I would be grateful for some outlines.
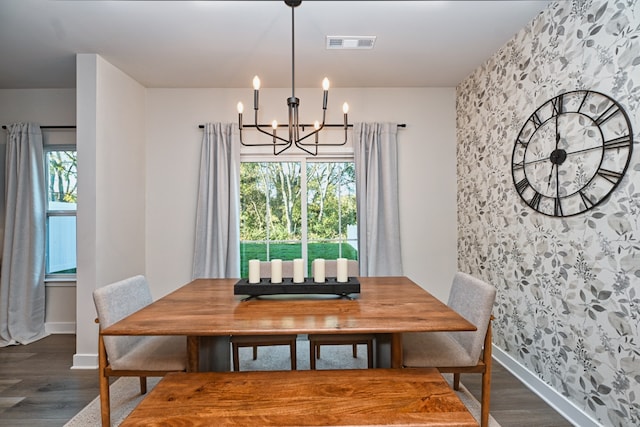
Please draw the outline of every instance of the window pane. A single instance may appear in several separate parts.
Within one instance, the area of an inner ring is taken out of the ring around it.
[[[77,196],[77,158],[76,151],[48,151],[46,154],[47,176],[47,190],[48,210],[76,210]]]
[[[52,216],[48,217],[47,226],[47,240],[48,246],[46,268],[46,274],[76,274],[76,217],[67,215],[65,216]]]
[[[279,162],[241,163],[240,201],[241,215],[240,233],[241,239],[241,277],[248,277],[248,260],[255,259],[266,261],[277,258],[285,260],[300,258],[306,253],[309,264],[315,258],[335,259],[339,257],[357,259],[357,238],[355,192],[355,174],[353,162],[308,162],[304,160],[299,162]],[[307,215],[302,210],[303,195],[306,201]],[[308,224],[306,228],[302,224],[308,217]],[[307,178],[306,182],[302,181],[304,171]],[[305,228],[308,235],[303,236]]]
[[[291,260],[302,256],[301,243],[301,187],[300,176],[301,164],[297,162],[268,162],[252,163],[241,163],[241,192],[240,196],[241,212],[241,277],[247,277],[248,259],[259,259],[264,261],[275,259]]]
[[[308,163],[307,168],[308,181],[307,194],[309,241],[309,260],[311,261],[316,258],[335,259],[341,257],[352,259],[357,259],[357,237],[355,183],[355,171],[353,162],[326,162],[322,163]]]

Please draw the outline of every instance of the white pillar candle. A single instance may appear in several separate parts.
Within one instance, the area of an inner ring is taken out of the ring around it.
[[[315,260],[314,261],[314,282],[319,283],[324,283],[325,281],[325,261],[326,260],[319,258]]]
[[[303,259],[294,259],[293,262],[293,282],[296,283],[302,283],[304,280],[304,268]]]
[[[282,281],[282,260],[280,259],[273,259],[271,262],[271,282],[274,283],[281,283]]]
[[[260,279],[260,261],[256,259],[252,260],[249,260],[249,283],[253,284],[258,283],[259,283]]]
[[[346,258],[339,258],[336,260],[337,268],[337,279],[336,277],[337,282],[339,282],[343,283],[348,281],[347,260]]]

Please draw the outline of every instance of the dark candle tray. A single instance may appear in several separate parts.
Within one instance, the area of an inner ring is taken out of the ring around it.
[[[314,282],[313,278],[305,278],[303,283],[294,283],[292,278],[283,278],[281,283],[271,283],[270,278],[261,278],[260,282],[255,284],[248,283],[248,279],[240,279],[234,286],[234,295],[244,295],[253,296],[268,295],[291,294],[331,294],[344,296],[355,293],[360,293],[360,283],[356,277],[349,277],[347,282],[338,282],[335,277],[327,277],[324,283],[318,283]]]

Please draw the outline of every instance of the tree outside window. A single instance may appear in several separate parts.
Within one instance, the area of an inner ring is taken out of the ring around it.
[[[255,259],[266,261],[279,258],[285,260],[305,258],[309,265],[315,258],[335,259],[339,257],[357,259],[356,203],[355,198],[355,174],[353,162],[329,161],[313,162],[304,160],[293,162],[242,162],[241,167],[241,277],[247,277],[248,260]]]

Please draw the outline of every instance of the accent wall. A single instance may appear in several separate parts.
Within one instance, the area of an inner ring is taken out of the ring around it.
[[[605,425],[623,426],[640,425],[640,163],[638,140],[640,136],[640,3],[629,0],[585,0],[553,3],[484,64],[457,87],[458,264],[460,270],[473,274],[496,286],[498,294],[494,309],[494,344],[590,417]],[[628,169],[621,183],[604,203],[580,215],[564,218],[545,216],[533,210],[520,199],[511,177],[511,165],[514,143],[524,122],[545,101],[561,93],[578,89],[589,89],[604,93],[619,101],[630,117],[636,142]]]

